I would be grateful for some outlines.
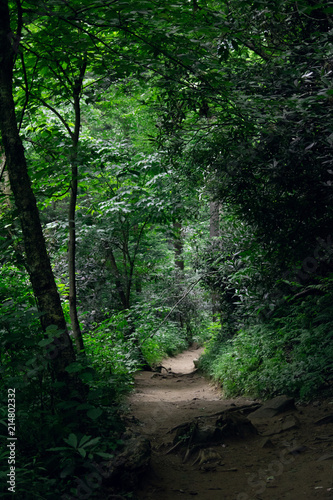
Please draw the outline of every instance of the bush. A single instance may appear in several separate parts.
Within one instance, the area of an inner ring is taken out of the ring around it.
[[[226,397],[245,395],[266,398],[283,393],[302,399],[309,399],[316,396],[322,391],[328,390],[333,379],[333,325],[332,294],[328,293],[319,298],[311,296],[296,304],[284,304],[269,321],[239,330],[233,339],[223,341],[213,336],[206,346],[205,352],[201,360],[201,368],[222,385]]]

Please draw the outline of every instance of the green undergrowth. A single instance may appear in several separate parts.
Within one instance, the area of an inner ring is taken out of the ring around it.
[[[95,326],[94,330],[84,339],[87,352],[92,364],[102,378],[110,374],[115,379],[123,377],[124,380],[129,380],[132,374],[142,367],[142,359],[153,365],[159,362],[166,356],[172,356],[182,351],[188,347],[189,343],[187,332],[172,321],[167,322],[159,328],[152,314],[137,318],[133,318],[128,311],[123,311],[111,316]]]
[[[286,303],[274,312],[273,316],[264,322],[243,328],[231,339],[223,339],[223,329],[215,327],[201,360],[201,369],[222,386],[225,396],[251,395],[256,397],[267,398],[283,393],[290,395],[302,400],[308,400],[319,395],[328,395],[332,392],[333,376],[333,323],[332,292],[322,296],[310,296],[297,303]]]
[[[0,290],[0,496],[4,499],[16,497],[28,500],[39,500],[66,498],[67,493],[70,498],[80,498],[78,482],[90,478],[92,486],[86,489],[89,493],[89,498],[100,498],[102,494],[100,486],[102,475],[97,473],[99,465],[110,458],[121,445],[121,437],[124,427],[119,410],[119,400],[128,387],[128,381],[114,373],[103,379],[86,358],[78,356],[76,361],[65,369],[84,383],[89,390],[86,400],[82,401],[74,390],[64,399],[58,395],[64,384],[54,379],[46,349],[49,342],[39,324],[39,315],[25,272],[3,265]],[[9,470],[15,471],[15,493],[9,490]],[[11,455],[8,446],[10,434],[16,438]],[[52,337],[57,335],[56,328],[49,327],[46,333]]]
[[[40,332],[36,331],[28,316],[22,314],[20,349],[14,352],[15,338],[6,338],[0,324],[0,341],[5,347],[1,355],[0,420],[0,497],[6,499],[15,496],[29,500],[38,499],[42,500],[63,498],[62,494],[69,494],[69,498],[78,498],[78,484],[75,477],[80,478],[81,482],[87,478],[97,478],[99,486],[102,476],[95,471],[102,462],[111,458],[115,450],[121,446],[121,435],[124,429],[117,405],[117,401],[126,384],[117,384],[113,378],[113,384],[101,383],[97,374],[87,362],[79,359],[67,367],[67,371],[78,376],[90,390],[86,401],[82,402],[74,391],[64,400],[58,397],[59,383],[52,378],[42,344],[44,340],[37,337]],[[8,474],[10,465],[15,468],[15,494],[8,490]],[[13,454],[9,455],[8,442],[9,432],[14,432],[16,439]],[[100,498],[100,489],[94,484],[89,489],[91,498]],[[15,333],[14,323],[9,323],[11,319],[9,314],[5,317],[11,332]]]
[[[189,345],[188,339],[186,337],[186,333],[178,327],[173,325],[168,325],[167,327],[162,329],[151,338],[149,338],[143,343],[142,348],[144,356],[150,365],[153,365],[160,362],[163,358],[175,355],[185,350]]]

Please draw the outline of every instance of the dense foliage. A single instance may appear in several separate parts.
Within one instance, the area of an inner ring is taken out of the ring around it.
[[[79,498],[83,479],[98,470],[98,464],[121,448],[123,425],[119,413],[123,396],[132,386],[135,370],[156,366],[165,356],[176,354],[195,340],[206,345],[200,368],[219,382],[228,396],[244,394],[266,397],[283,392],[304,399],[332,394],[332,301],[333,297],[332,182],[333,17],[331,3],[287,0],[271,2],[233,0],[224,4],[213,0],[186,2],[144,1],[0,0],[0,205],[0,320],[1,436],[6,443],[8,388],[16,389],[16,434],[21,440],[16,459],[16,493],[23,498]],[[3,446],[0,473],[2,498],[10,494],[6,482],[8,449]],[[90,486],[90,498],[101,498],[101,484]]]

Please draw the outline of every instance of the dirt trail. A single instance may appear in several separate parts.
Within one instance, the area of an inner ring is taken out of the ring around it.
[[[131,411],[135,421],[132,425],[133,430],[148,438],[152,446],[151,468],[148,474],[142,478],[141,486],[137,494],[139,500],[168,500],[197,498],[201,500],[248,500],[252,499],[273,500],[289,499],[294,500],[333,499],[333,407],[332,400],[319,401],[284,412],[273,418],[252,420],[258,434],[254,435],[247,432],[215,438],[212,442],[195,444],[190,435],[183,435],[183,441],[177,444],[175,427],[188,423],[193,423],[185,431],[200,423],[202,427],[200,435],[212,429],[211,423],[216,421],[224,410],[230,409],[230,415],[238,414],[240,419],[245,419],[236,408],[254,405],[254,401],[245,398],[223,399],[219,391],[194,369],[193,359],[200,355],[201,349],[193,348],[162,363],[167,370],[162,369],[162,373],[141,372],[136,375],[136,390],[129,399]],[[247,414],[255,408],[251,408],[240,412]],[[191,454],[185,458],[187,449]],[[316,424],[324,416],[324,421]]]

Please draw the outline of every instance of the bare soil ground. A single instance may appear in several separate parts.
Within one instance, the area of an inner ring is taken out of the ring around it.
[[[136,375],[136,389],[129,399],[133,430],[151,440],[152,452],[149,472],[143,477],[137,495],[139,500],[188,500],[194,498],[202,500],[248,500],[252,499],[273,500],[290,499],[294,500],[333,499],[333,400],[320,400],[305,404],[270,418],[252,419],[258,434],[243,432],[211,438],[209,431],[224,410],[251,418],[252,405],[259,402],[244,398],[224,399],[218,389],[210,384],[204,377],[195,370],[193,359],[200,355],[201,350],[194,347],[176,357],[165,360],[162,364],[167,370],[162,369],[162,373],[141,372]],[[193,438],[193,427],[201,425],[200,438],[197,444]],[[205,442],[201,435],[207,431],[210,442]],[[237,412],[237,407],[244,408]]]

